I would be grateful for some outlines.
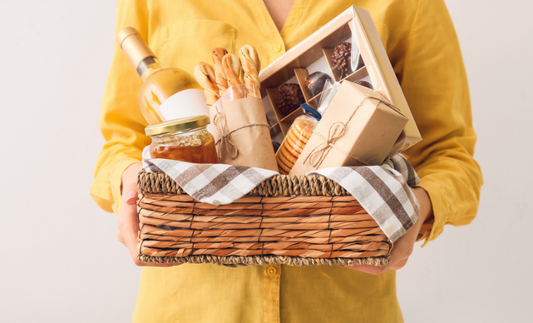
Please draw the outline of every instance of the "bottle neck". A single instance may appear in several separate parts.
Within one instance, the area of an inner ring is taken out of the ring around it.
[[[147,78],[157,71],[163,69],[164,67],[160,62],[157,57],[153,56],[148,56],[141,60],[138,65],[137,64],[136,70],[142,81],[145,82]]]
[[[143,82],[151,75],[155,72],[164,68],[158,59],[136,29],[131,27],[126,27],[119,32],[117,36],[117,43],[124,52],[131,63],[135,67],[138,74],[141,78]]]

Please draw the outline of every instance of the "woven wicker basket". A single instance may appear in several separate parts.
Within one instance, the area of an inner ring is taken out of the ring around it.
[[[336,183],[322,176],[301,176],[295,177],[279,175],[266,180],[247,195],[231,204],[218,206],[195,201],[180,188],[170,177],[162,173],[148,173],[141,171],[138,176],[138,189],[141,194],[138,209],[141,226],[138,258],[142,261],[162,263],[172,262],[209,263],[232,266],[278,264],[301,266],[328,264],[350,265],[361,264],[384,266],[389,262],[392,244],[376,223],[352,196]]]

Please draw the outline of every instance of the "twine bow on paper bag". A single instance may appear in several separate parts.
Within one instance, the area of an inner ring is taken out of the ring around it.
[[[346,156],[361,162],[357,157],[341,149],[334,144],[337,140],[341,138],[346,134],[346,130],[351,120],[362,105],[369,99],[373,99],[384,104],[390,108],[400,113],[400,111],[397,107],[381,98],[367,94],[365,94],[365,97],[354,110],[350,117],[345,123],[338,121],[333,123],[328,130],[328,137],[326,138],[321,134],[315,130],[313,133],[323,140],[324,142],[315,147],[305,159],[304,164],[308,163],[316,169],[318,169],[327,156],[330,150],[333,148]]]
[[[217,150],[218,158],[221,159],[222,155],[222,151],[225,150],[232,159],[236,159],[239,154],[239,150],[237,146],[232,142],[230,137],[232,132],[229,132],[225,113],[217,112],[213,119],[213,124],[217,130],[221,135],[220,139],[216,143],[215,145],[221,144],[221,148]]]

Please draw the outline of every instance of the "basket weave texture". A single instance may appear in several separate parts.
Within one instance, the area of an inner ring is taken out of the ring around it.
[[[138,188],[141,195],[138,206],[138,210],[141,227],[139,235],[139,260],[146,262],[168,263],[172,262],[209,263],[230,266],[284,264],[295,266],[322,265],[348,265],[361,264],[383,266],[389,262],[392,244],[373,219],[348,192],[336,183],[322,176],[293,176],[277,175],[263,182],[244,197],[228,205],[213,205],[196,201],[184,192],[170,177],[163,173],[149,173],[141,171],[138,176]]]

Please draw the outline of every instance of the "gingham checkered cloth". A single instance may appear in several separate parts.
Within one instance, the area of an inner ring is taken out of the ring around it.
[[[380,166],[339,167],[323,169],[310,173],[324,176],[336,182],[347,190],[376,221],[388,238],[393,242],[403,235],[417,220],[419,211],[419,203],[409,187],[417,185],[420,181],[415,171],[403,156],[397,155]],[[146,147],[143,153],[143,164],[146,172],[162,172],[174,179],[179,186],[193,198],[202,202],[217,205],[229,204],[245,195],[262,182],[267,179],[280,173],[269,170],[251,167],[234,166],[223,164],[196,164],[164,159],[150,159],[149,151]]]
[[[374,218],[382,230],[393,243],[404,234],[418,219],[419,209],[419,202],[409,187],[419,184],[420,180],[413,168],[403,156],[397,155],[380,166],[339,167],[322,169],[308,174],[318,174],[326,177],[336,182],[352,194],[369,214]]]

